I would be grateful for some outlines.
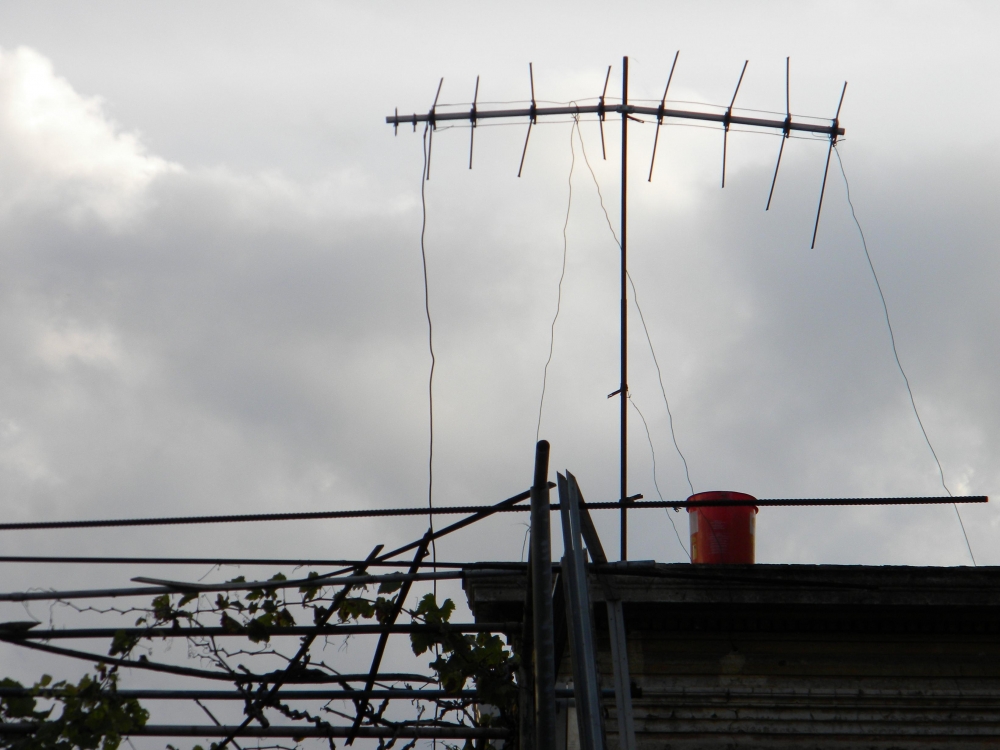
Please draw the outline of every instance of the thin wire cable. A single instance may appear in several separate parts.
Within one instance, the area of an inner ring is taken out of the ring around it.
[[[420,239],[420,247],[422,263],[425,311],[428,333],[428,345],[431,361],[428,383],[429,434],[428,463],[428,516],[430,531],[433,535],[433,470],[434,424],[433,384],[436,362],[433,341],[433,329],[429,303],[429,289],[427,259],[425,243],[427,220],[427,207],[425,189],[428,176],[429,146],[428,139],[430,127],[426,125],[423,136],[423,163],[420,192],[421,196],[422,221]],[[432,538],[432,559],[436,564],[436,543]]]
[[[575,154],[574,133],[578,128],[578,121],[575,121],[570,131],[571,163],[568,179],[568,197],[566,214],[562,232],[563,240],[563,247],[561,273],[558,281],[556,310],[550,328],[550,343],[548,355],[543,372],[543,383],[538,412],[535,442],[539,440],[543,406],[547,385],[547,372],[553,356],[554,348],[554,336],[555,328],[561,309],[561,302],[563,282],[565,277],[568,249],[568,241],[567,232],[572,203],[572,181],[575,165]]]
[[[953,494],[947,485],[942,465],[928,435],[920,416],[908,378],[901,363],[896,346],[892,327],[886,301],[868,249],[864,233],[856,214],[851,198],[849,183],[839,151],[835,142],[833,149],[836,154],[845,185],[846,195],[853,219],[859,232],[865,254],[880,297],[889,334],[893,355],[898,368],[903,378],[912,408],[922,434],[937,466],[941,484],[950,498]],[[964,523],[956,503],[952,503],[973,565],[977,564]]]
[[[673,423],[672,411],[671,411],[663,382],[662,374],[646,323],[639,303],[636,289],[630,274],[626,272],[627,277],[633,292],[633,297],[647,341],[657,373],[659,383],[666,408],[671,435],[675,449],[683,464],[686,478],[691,495],[695,494],[686,459],[679,446],[677,441]]]
[[[431,126],[427,125],[424,132],[424,165],[421,181],[421,197],[422,221],[420,241],[423,275],[425,309],[428,331],[428,347],[431,359],[428,384],[429,434],[428,469],[428,510],[429,532],[431,536],[432,570],[437,571],[436,543],[433,524],[433,461],[434,431],[433,384],[436,362],[436,358],[433,346],[433,329],[429,303],[429,289],[425,237],[427,221],[427,208],[425,190],[429,168],[429,144],[428,133]],[[437,589],[437,580],[432,583],[433,596],[436,603]],[[439,658],[439,644],[434,644],[435,657]],[[439,707],[435,707],[435,722],[438,718]],[[361,720],[361,703],[359,707],[358,722]],[[438,741],[434,739],[433,746],[436,750]]]
[[[684,466],[686,479],[692,495],[695,494],[690,475],[687,461],[680,448],[677,440],[671,411],[663,383],[662,375],[648,329],[638,301],[634,283],[627,271],[626,274],[633,291],[633,300],[637,308],[649,348],[657,371],[659,383],[668,414],[670,431],[674,447]],[[582,133],[580,135],[582,155],[596,187],[600,204],[610,231],[616,243],[621,248],[620,243],[604,203],[599,183],[587,157]]]
[[[651,437],[650,430],[643,414],[633,399],[631,395],[628,396],[629,401],[639,416],[644,426],[652,457],[652,474],[654,486],[661,501],[663,501],[663,497],[657,482],[656,460],[655,451]],[[677,539],[686,556],[691,560],[691,555],[687,548],[684,544],[671,514],[667,510],[667,516]]]

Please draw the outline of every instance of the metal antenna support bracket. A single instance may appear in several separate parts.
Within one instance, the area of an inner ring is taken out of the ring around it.
[[[728,134],[732,117],[732,110],[748,64],[748,59],[744,64],[730,104],[726,111],[723,120],[723,135],[724,133],[723,148],[722,173],[721,187],[725,188],[725,182]]]
[[[607,159],[606,153],[604,131],[603,126],[606,114],[605,99],[612,66],[609,64],[602,94],[599,98],[598,108],[597,112],[599,119],[603,161]]]
[[[473,101],[469,116],[471,125],[470,130],[470,142],[469,165],[469,169],[472,170],[473,157],[474,135],[477,122],[477,111],[478,91],[480,78],[477,74]]]
[[[843,134],[843,130],[839,128],[839,116],[846,92],[847,82],[845,81],[843,85],[842,91],[835,116],[832,121],[832,126],[830,134],[830,140],[821,189],[810,249],[814,249],[818,232],[818,228],[829,168],[830,160],[834,146],[835,148],[838,135]]]
[[[783,136],[780,142],[779,152],[766,206],[765,211],[769,210],[773,195],[784,147],[785,141],[789,138],[790,134],[791,117],[790,110],[790,58],[786,56],[786,116],[783,131]]]
[[[528,111],[529,122],[517,176],[520,177],[522,173],[531,130],[536,121],[537,106],[536,104],[533,77],[533,65],[529,61],[529,72],[531,96],[531,105]]]
[[[666,99],[679,55],[679,49],[675,54],[664,93],[657,111],[657,125],[655,133],[649,173],[648,182],[651,182],[655,160],[658,141],[658,136],[664,115]]]
[[[425,177],[426,181],[430,179],[431,156],[432,152],[433,134],[436,128],[437,115],[436,114],[436,108],[440,95],[443,84],[443,76],[439,82],[434,101],[427,117],[428,139],[427,166]],[[414,118],[414,130],[416,125],[416,118]]]

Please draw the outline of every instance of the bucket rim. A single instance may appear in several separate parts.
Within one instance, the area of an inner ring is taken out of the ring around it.
[[[706,491],[693,494],[687,498],[687,503],[695,505],[702,502],[725,500],[741,501],[749,503],[755,503],[757,498],[747,493],[732,491],[717,490],[713,491]],[[755,505],[749,505],[745,507],[752,507],[755,514],[759,513],[759,507]],[[692,512],[692,508],[688,506],[687,513]]]

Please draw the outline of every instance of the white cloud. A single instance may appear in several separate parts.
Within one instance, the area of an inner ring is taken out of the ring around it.
[[[123,131],[105,112],[101,98],[81,96],[64,78],[57,76],[50,61],[31,48],[20,47],[12,51],[0,50],[0,139],[4,144],[0,157],[0,209],[5,214],[44,209],[78,224],[94,218],[117,229],[126,226],[146,205],[146,189],[158,175],[179,171],[180,166],[148,153],[136,134]]]

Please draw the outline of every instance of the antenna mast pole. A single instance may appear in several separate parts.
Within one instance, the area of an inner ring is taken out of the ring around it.
[[[611,68],[606,76],[604,92],[593,105],[571,104],[539,107],[535,96],[533,66],[529,63],[531,105],[527,108],[479,108],[478,103],[478,78],[472,105],[469,110],[437,111],[437,96],[429,113],[402,115],[396,112],[385,120],[397,130],[400,125],[412,125],[415,133],[418,123],[426,123],[432,132],[444,121],[468,122],[473,129],[483,119],[528,119],[528,126],[518,171],[519,178],[523,170],[531,130],[540,118],[595,115],[601,127],[602,153],[604,145],[603,122],[607,113],[620,113],[622,118],[620,243],[621,256],[620,365],[620,388],[607,397],[620,396],[620,498],[617,504],[620,514],[620,551],[622,560],[627,560],[627,513],[629,504],[627,481],[627,409],[629,396],[627,378],[627,291],[628,281],[627,258],[628,119],[650,122],[639,117],[656,118],[657,133],[654,139],[649,177],[651,181],[659,131],[664,119],[713,123],[720,125],[723,131],[723,181],[724,185],[727,137],[731,125],[771,131],[788,138],[793,132],[826,135],[830,140],[827,158],[827,171],[834,142],[846,132],[839,122],[840,106],[829,125],[793,119],[787,106],[785,118],[781,119],[733,114],[733,106],[747,67],[745,62],[732,100],[724,113],[712,110],[667,107],[667,94],[677,61],[676,54],[663,96],[658,107],[628,104],[628,57],[623,57],[622,104],[608,106],[605,97]],[[826,180],[825,170],[812,241],[814,247]],[[784,144],[783,139],[766,208],[769,208]],[[470,139],[470,168],[472,163],[472,140]],[[786,69],[786,103],[788,82]]]
[[[627,228],[628,120],[628,56],[623,59],[622,85],[621,190],[620,228],[621,262],[621,276],[620,343],[621,351],[620,374],[620,506],[620,560],[627,560],[627,416],[628,397],[627,368]]]

